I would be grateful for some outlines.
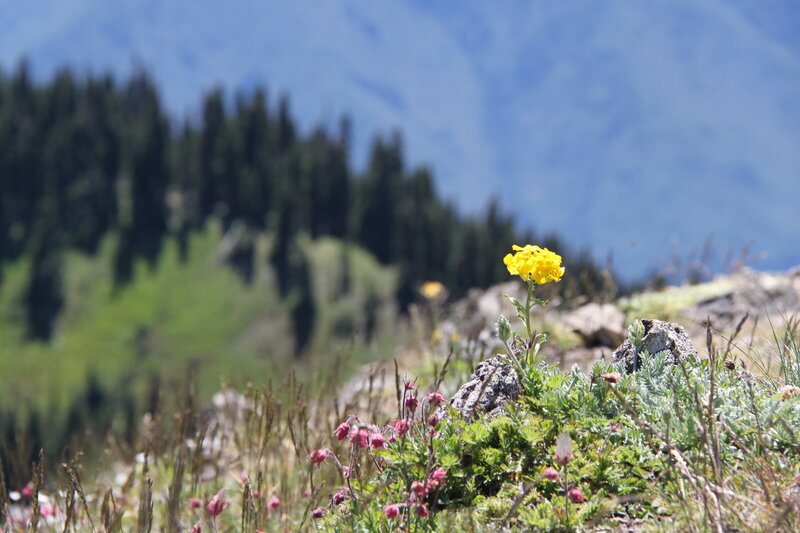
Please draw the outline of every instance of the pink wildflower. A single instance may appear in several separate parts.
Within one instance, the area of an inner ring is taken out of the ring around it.
[[[417,398],[413,396],[409,396],[405,401],[405,405],[408,410],[412,413],[414,413],[419,405],[419,402]]]
[[[312,509],[311,515],[313,519],[318,519],[323,518],[326,514],[327,512],[325,508],[324,508],[319,507],[313,510]]]
[[[281,503],[281,499],[276,496],[274,496],[268,501],[267,506],[268,511],[273,511],[279,508]]]
[[[386,440],[381,433],[375,433],[370,436],[370,443],[373,449],[383,449]]]
[[[384,513],[387,518],[390,519],[397,517],[400,511],[400,508],[398,504],[392,504],[384,506]]]
[[[583,495],[580,489],[572,487],[567,492],[567,498],[574,503],[583,503],[585,500]]]
[[[309,461],[313,464],[318,465],[324,462],[328,455],[328,449],[316,449],[311,451],[311,452],[308,456]]]
[[[438,415],[436,412],[432,413],[428,419],[427,424],[432,428],[434,428],[439,425],[440,419]]]
[[[423,500],[427,492],[427,488],[423,482],[419,481],[414,481],[411,486],[411,491],[414,496],[417,500]]]
[[[404,389],[407,391],[415,390],[416,388],[416,384],[407,379],[403,380],[404,385]]]
[[[542,474],[542,478],[552,481],[556,481],[559,479],[559,475],[556,469],[552,467],[548,467],[544,469]]]
[[[408,432],[410,428],[410,424],[409,420],[405,419],[400,419],[398,420],[394,420],[389,423],[395,430],[397,434],[401,436]]]
[[[346,497],[345,493],[340,491],[340,492],[335,493],[332,498],[332,501],[333,505],[338,505],[345,501]]]
[[[202,533],[202,529],[200,523],[197,523],[191,528],[190,533]]]
[[[572,445],[571,439],[568,433],[561,433],[557,438],[555,454],[557,463],[561,466],[564,466],[573,460]]]
[[[438,392],[433,392],[428,394],[426,399],[431,406],[437,407],[445,402],[445,400],[442,394]]]
[[[190,498],[189,503],[190,510],[191,509],[197,509],[202,507],[203,503],[201,499],[197,498]]]
[[[368,430],[363,428],[352,432],[351,435],[351,440],[353,444],[361,448],[366,448],[369,444],[369,439],[370,435]]]
[[[32,498],[33,494],[33,487],[32,483],[30,483],[24,487],[21,491],[21,496],[26,499]]]
[[[421,504],[421,505],[416,506],[416,511],[418,516],[425,518],[429,517],[429,512],[426,505],[425,504]]]
[[[430,479],[434,480],[438,482],[443,482],[446,477],[446,471],[445,469],[440,467],[433,471],[430,475]]]
[[[345,439],[348,435],[350,431],[350,427],[348,423],[344,422],[339,425],[335,431],[336,438],[340,441]]]
[[[206,507],[208,513],[215,517],[222,513],[228,506],[231,502],[230,500],[226,500],[224,496],[224,491],[220,491],[213,497]]]

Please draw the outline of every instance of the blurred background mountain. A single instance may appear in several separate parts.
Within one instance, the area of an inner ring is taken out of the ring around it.
[[[200,95],[215,85],[242,90],[266,84],[274,94],[288,93],[304,132],[321,123],[331,126],[345,113],[353,117],[352,157],[358,168],[365,168],[373,133],[399,127],[404,134],[409,161],[431,166],[444,196],[469,213],[482,209],[486,197],[495,194],[523,225],[545,232],[556,231],[576,246],[587,247],[601,262],[613,250],[616,270],[627,279],[645,276],[677,246],[684,255],[713,237],[720,256],[750,244],[765,256],[756,266],[779,270],[800,262],[800,250],[787,244],[800,241],[800,217],[795,207],[800,185],[800,5],[790,0],[749,1],[579,2],[412,2],[300,1],[296,2],[126,1],[81,0],[73,2],[1,2],[0,60],[8,69],[27,56],[33,77],[44,80],[66,65],[83,72],[128,74],[140,66],[152,73],[172,117],[198,116]]]

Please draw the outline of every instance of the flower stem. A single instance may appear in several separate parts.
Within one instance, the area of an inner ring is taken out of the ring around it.
[[[528,280],[528,288],[526,301],[525,308],[525,324],[527,335],[527,339],[530,341],[532,334],[530,316],[532,297],[535,285],[532,280]]]

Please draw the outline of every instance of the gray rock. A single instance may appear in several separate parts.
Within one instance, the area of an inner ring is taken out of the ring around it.
[[[502,412],[507,402],[516,400],[522,389],[518,375],[509,362],[504,361],[501,355],[482,362],[477,365],[469,381],[460,387],[449,403],[456,409],[463,418],[467,418],[477,415],[486,415],[493,416]]]
[[[676,363],[684,356],[697,353],[689,337],[683,327],[674,323],[645,318],[642,322],[645,332],[639,354],[639,363],[634,369],[634,363],[636,359],[636,351],[628,339],[613,352],[612,359],[613,364],[623,362],[628,373],[638,370],[641,365],[641,356],[645,353],[653,355],[665,350],[670,352],[669,362]]]
[[[751,271],[744,271],[730,277],[732,284],[731,290],[705,299],[684,311],[684,314],[699,321],[705,321],[709,318],[716,329],[734,327],[748,313],[750,318],[787,315],[800,311],[800,284],[796,275],[792,272],[785,276],[759,273]]]
[[[610,348],[615,348],[626,339],[625,315],[612,304],[605,304],[589,303],[569,313],[563,320],[566,325],[581,336],[586,347],[604,346]]]

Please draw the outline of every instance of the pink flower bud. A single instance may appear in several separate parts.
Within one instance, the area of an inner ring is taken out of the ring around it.
[[[602,373],[601,378],[608,383],[613,384],[617,383],[621,380],[621,376],[620,374],[616,372],[612,372],[612,373],[603,374]]]
[[[332,500],[333,505],[338,505],[345,501],[347,495],[343,492],[338,492],[333,495]]]
[[[412,413],[414,413],[419,405],[419,402],[417,398],[413,396],[409,396],[405,401],[405,405],[408,410]]]
[[[213,497],[206,507],[208,513],[215,517],[222,513],[228,506],[232,501],[224,499],[224,491],[220,491]]]
[[[427,400],[429,404],[435,407],[439,406],[445,402],[445,400],[442,394],[438,392],[433,392],[427,395]]]
[[[416,384],[407,379],[403,380],[404,385],[404,389],[407,391],[415,390],[416,388]]]
[[[351,442],[355,445],[361,448],[366,448],[369,444],[369,439],[370,435],[368,430],[364,428],[353,431],[351,434]]]
[[[571,439],[568,433],[561,433],[557,438],[555,454],[557,463],[561,466],[564,466],[573,460],[572,445]]]
[[[442,482],[444,481],[446,477],[446,473],[445,469],[440,467],[433,471],[430,475],[430,479],[434,480],[438,482]]]
[[[401,419],[397,420],[393,420],[388,424],[393,427],[398,435],[401,436],[407,433],[410,428],[410,424],[409,420],[405,419]]]
[[[348,423],[344,422],[345,423],[340,424],[335,431],[335,437],[340,441],[345,439],[348,435],[350,431],[350,427]]]
[[[400,509],[399,504],[392,504],[384,506],[384,514],[388,519],[392,519],[398,516]]]
[[[202,507],[203,503],[201,499],[197,498],[190,498],[189,503],[190,510],[191,509],[197,509]]]
[[[197,523],[191,528],[190,533],[202,533],[202,529],[200,523]]]
[[[419,481],[414,481],[411,486],[411,492],[415,498],[415,499],[419,500],[423,500],[427,492],[427,488],[423,482]]]
[[[373,433],[375,434],[370,435],[370,443],[373,449],[383,449],[385,441],[386,441],[382,434],[378,433]]]
[[[581,491],[577,488],[570,488],[567,492],[567,498],[574,503],[583,503],[585,500],[583,495]]]
[[[281,503],[281,499],[275,496],[269,500],[267,504],[267,508],[269,511],[273,511],[279,508]]]
[[[328,450],[324,449],[318,449],[312,450],[308,457],[309,461],[313,464],[318,465],[324,462],[328,455]]]
[[[542,474],[542,478],[552,481],[556,481],[560,478],[557,470],[552,467],[548,467],[544,469]]]
[[[313,510],[312,509],[311,515],[313,519],[319,519],[323,518],[326,514],[327,512],[325,508],[318,507]]]
[[[424,504],[416,506],[416,511],[417,515],[423,518],[427,518],[429,516],[429,512],[426,505]]]
[[[437,428],[435,427],[439,425],[440,420],[439,416],[435,412],[430,415],[427,422],[428,424],[431,428]]]

